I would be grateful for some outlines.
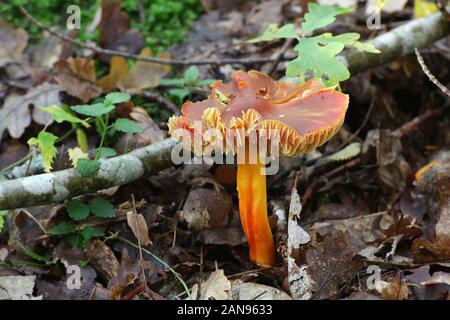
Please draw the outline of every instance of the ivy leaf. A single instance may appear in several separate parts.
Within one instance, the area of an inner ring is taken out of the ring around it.
[[[191,84],[193,83],[198,79],[199,75],[199,71],[197,67],[193,66],[191,66],[185,71],[184,76],[184,80],[187,84]]]
[[[92,175],[98,171],[100,167],[100,162],[97,160],[83,159],[79,159],[77,162],[76,169],[79,174],[84,177],[87,177]]]
[[[137,123],[134,121],[130,120],[126,118],[120,118],[115,122],[113,126],[115,130],[127,133],[141,133],[144,131],[142,127]]]
[[[37,138],[32,138],[27,141],[30,146],[37,145],[41,154],[43,160],[44,172],[51,172],[53,162],[55,157],[58,152],[54,145],[58,137],[48,132],[43,131],[38,134]]]
[[[307,33],[311,33],[316,30],[320,28],[324,27],[332,23],[336,20],[336,16],[352,12],[354,11],[354,8],[341,8],[336,6],[328,5],[320,5],[313,3],[309,3],[308,8],[308,13],[306,13],[304,17],[305,21],[301,25],[304,32]]]
[[[115,107],[113,104],[107,105],[103,103],[95,103],[97,104],[89,105],[78,105],[71,107],[74,111],[80,114],[93,117],[98,117],[108,113],[115,109]]]
[[[112,93],[108,93],[110,94],[106,95],[105,100],[111,103],[112,104],[116,104],[125,102],[130,100],[131,98],[131,96],[129,94],[120,92],[116,92]]]
[[[63,224],[59,224],[48,230],[47,233],[53,235],[63,235],[72,233],[76,231],[76,229],[73,225],[66,223],[61,223]]]
[[[69,200],[67,204],[67,210],[70,217],[74,220],[78,221],[86,219],[89,215],[89,207],[85,204],[78,200]]]
[[[96,197],[90,202],[89,207],[91,212],[98,217],[107,218],[112,218],[116,216],[116,213],[114,207],[111,203],[104,199],[100,197]]]
[[[65,121],[72,123],[79,123],[83,125],[84,127],[89,128],[90,126],[87,122],[73,115],[65,110],[61,107],[54,105],[51,106],[43,107],[38,108],[40,109],[51,114],[52,117],[57,123],[61,123]]]
[[[346,66],[335,57],[345,48],[344,44],[337,42],[331,42],[324,45],[321,41],[320,37],[302,39],[294,49],[297,51],[299,56],[288,64],[286,71],[287,77],[299,77],[303,82],[312,78],[321,78],[327,86],[333,86],[338,85],[340,81],[344,81],[350,78],[350,73]]]
[[[103,147],[102,148],[98,148],[94,150],[94,153],[95,157],[99,159],[103,158],[107,158],[116,156],[117,154],[116,150],[115,150],[111,148]]]
[[[257,37],[251,39],[246,42],[250,43],[254,43],[264,41],[271,41],[277,39],[298,38],[299,34],[295,31],[295,27],[294,24],[287,24],[280,28],[275,24],[269,24],[268,28],[267,28],[263,34]]]

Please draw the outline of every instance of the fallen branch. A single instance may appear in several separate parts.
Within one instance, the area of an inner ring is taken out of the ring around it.
[[[149,62],[179,66],[204,65],[217,65],[234,64],[249,65],[262,64],[270,62],[275,62],[279,57],[254,58],[234,59],[225,59],[219,60],[215,59],[195,60],[184,60],[166,59],[154,57],[149,57],[131,53],[121,51],[106,49],[99,47],[94,44],[87,44],[60,33],[46,26],[34,17],[22,6],[19,7],[26,18],[43,30],[47,31],[50,34],[64,41],[85,49],[90,50],[98,54],[112,56],[119,56],[131,59]]]
[[[176,142],[172,139],[167,139],[161,142],[141,149],[137,149],[129,154],[103,160],[100,171],[92,177],[84,178],[72,169],[8,181],[0,183],[0,210],[35,206],[55,202],[60,202],[75,196],[94,192],[103,189],[128,183],[147,175],[171,166],[170,153]],[[412,21],[374,39],[370,42],[381,50],[382,54],[370,54],[353,51],[346,51],[342,57],[346,62],[353,73],[361,72],[414,52],[415,48],[422,48],[449,34],[450,28],[440,12],[429,17]],[[189,65],[188,61],[183,61],[180,65]],[[165,60],[160,63],[172,63],[173,61]],[[209,64],[219,64],[215,61]]]
[[[380,50],[381,54],[369,54],[352,50],[347,50],[341,58],[348,66],[352,74],[362,72],[386,63],[412,53],[417,49],[423,48],[446,36],[450,33],[450,25],[440,12],[428,17],[413,20],[400,26],[369,41],[367,43],[373,44],[376,48]]]
[[[137,149],[127,154],[108,159],[101,160],[100,170],[95,175],[88,177],[82,177],[75,169],[69,169],[52,173],[43,174],[7,181],[0,183],[0,210],[11,209],[22,207],[28,207],[50,203],[63,201],[79,195],[87,194],[95,191],[125,184],[136,180],[146,175],[155,173],[172,165],[170,154],[173,148],[178,142],[174,139],[167,139],[158,143],[142,148]]]

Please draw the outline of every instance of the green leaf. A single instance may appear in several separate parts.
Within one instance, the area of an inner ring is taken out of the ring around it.
[[[287,24],[280,28],[275,24],[269,24],[268,28],[267,28],[263,34],[257,37],[251,39],[246,42],[250,43],[254,43],[264,41],[271,41],[276,39],[299,38],[299,34],[295,31],[295,25],[293,24]]]
[[[2,211],[0,211],[0,232],[1,232],[4,226],[4,218],[8,213],[8,211],[6,210]]]
[[[71,235],[70,236],[66,238],[66,241],[73,246],[80,247],[78,248],[84,249],[89,243],[92,238],[104,236],[104,233],[93,228],[94,227],[87,226],[75,234]]]
[[[88,105],[78,105],[71,107],[73,108],[71,109],[80,114],[88,116],[97,117],[101,116],[110,112],[115,109],[115,106],[111,104],[112,105],[106,105],[103,103],[96,103],[98,104]]]
[[[79,123],[86,127],[87,128],[91,127],[90,126],[87,122],[73,115],[65,110],[61,107],[54,105],[50,106],[44,107],[40,107],[40,109],[51,114],[52,118],[58,123],[61,123],[65,121],[72,123]]]
[[[112,218],[116,216],[116,213],[114,207],[111,203],[104,199],[100,197],[96,197],[90,202],[89,207],[91,212],[98,217],[108,218]]]
[[[380,53],[380,51],[371,44],[359,42],[360,35],[357,33],[347,33],[334,36],[330,33],[325,33],[321,35],[316,37],[319,43],[325,45],[334,42],[342,43],[345,47],[352,47],[358,50],[358,51],[362,51],[372,53]]]
[[[346,66],[335,57],[345,48],[344,44],[337,42],[330,42],[324,45],[320,37],[307,38],[300,40],[299,44],[294,48],[298,53],[299,57],[290,62],[287,67],[286,73],[288,77],[299,77],[303,82],[312,78],[321,78],[327,86],[333,86],[338,85],[340,81],[344,81],[350,78],[350,74]]]
[[[78,145],[83,152],[88,153],[89,150],[88,141],[86,134],[83,129],[79,128],[77,128],[76,131],[76,136]]]
[[[144,131],[142,127],[137,123],[134,121],[130,120],[126,118],[121,118],[115,121],[114,126],[113,126],[115,130],[127,133],[141,133]]]
[[[86,219],[89,215],[89,207],[85,204],[78,200],[69,200],[67,204],[67,210],[69,214],[70,217],[74,220],[78,221]]]
[[[103,147],[102,148],[98,148],[94,150],[94,153],[95,157],[99,159],[103,158],[107,158],[116,156],[117,154],[116,150],[115,150],[111,148]]]
[[[66,223],[61,223],[63,224],[59,224],[48,230],[47,233],[53,235],[61,235],[73,233],[77,230],[76,229],[73,225]]]
[[[199,71],[197,67],[193,66],[191,66],[185,71],[184,76],[184,80],[186,83],[191,84],[195,82],[198,79],[199,75]]]
[[[174,88],[169,90],[169,94],[170,94],[178,98],[181,103],[187,95],[188,96],[191,92],[190,90],[183,88]]]
[[[110,103],[115,104],[122,103],[130,100],[131,98],[131,96],[129,94],[120,92],[116,92],[112,93],[108,93],[110,94],[106,95],[105,100],[109,101]]]
[[[368,43],[364,43],[357,41],[354,46],[355,48],[356,49],[361,52],[365,52],[377,54],[381,53],[382,52],[373,45]]]
[[[185,81],[184,79],[180,79],[176,78],[178,79],[161,79],[160,81],[160,85],[163,86],[177,86],[182,87],[185,85]]]
[[[310,33],[318,29],[326,26],[332,23],[336,20],[336,16],[352,12],[354,11],[354,8],[341,8],[336,6],[326,5],[320,5],[313,3],[309,3],[308,8],[308,13],[306,13],[304,17],[305,21],[301,25],[304,32],[306,33]]]
[[[92,175],[98,171],[100,167],[100,162],[97,160],[83,159],[79,159],[77,163],[76,169],[79,174],[84,177],[87,177]]]
[[[43,131],[39,133],[37,138],[32,138],[27,141],[30,146],[37,145],[41,154],[43,160],[44,172],[51,172],[53,162],[55,157],[58,152],[54,145],[58,137],[48,132]]]

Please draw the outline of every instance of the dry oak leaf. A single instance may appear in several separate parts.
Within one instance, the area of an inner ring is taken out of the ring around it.
[[[223,269],[218,269],[210,274],[209,278],[201,284],[200,300],[208,300],[212,299],[219,300],[224,300],[228,299],[229,292],[231,289],[231,282],[225,277]]]
[[[34,104],[33,117],[38,123],[45,125],[50,124],[52,120],[49,114],[46,114],[37,107],[42,107],[50,105],[59,105],[60,103],[59,94],[61,90],[60,86],[54,84],[44,83],[32,89],[25,95],[11,95],[7,97],[0,111],[0,142],[3,132],[7,129],[12,138],[20,138],[26,129],[31,124],[31,119],[29,107],[30,104]]]
[[[54,66],[56,74],[56,80],[66,92],[70,95],[78,98],[85,103],[94,98],[99,96],[103,91],[101,87],[96,84],[96,75],[95,62],[92,60],[78,57],[72,58],[72,57],[66,60],[61,60],[55,63]]]
[[[14,29],[2,20],[0,20],[0,67],[2,67],[9,63],[19,62],[23,59],[22,53],[26,47],[28,42],[28,36],[27,32],[23,29]]]
[[[111,60],[110,69],[109,74],[97,80],[97,84],[101,86],[105,89],[109,91],[113,91],[117,86],[120,80],[128,76],[129,70],[127,62],[125,58],[118,56],[113,56]]]
[[[162,141],[165,137],[165,133],[159,127],[151,117],[150,117],[145,109],[139,107],[135,107],[130,114],[131,119],[135,120],[144,130],[142,133],[137,134],[138,144],[143,146],[146,145],[153,144],[157,142]]]
[[[130,69],[128,74],[120,79],[118,86],[121,90],[136,94],[141,92],[144,89],[157,87],[159,84],[162,77],[170,72],[171,69],[169,65],[165,65],[142,61],[137,61],[135,65]],[[148,57],[152,57],[152,51],[148,48],[144,48],[140,53],[140,55]],[[164,59],[170,59],[171,55],[168,53],[162,53],[157,57]]]

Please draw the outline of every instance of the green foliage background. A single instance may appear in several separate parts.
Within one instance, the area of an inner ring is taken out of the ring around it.
[[[132,22],[132,27],[139,29],[145,38],[146,44],[149,47],[155,52],[159,52],[172,45],[181,41],[185,33],[203,10],[199,0],[140,0],[144,9],[145,22],[141,24],[139,9],[139,1],[135,0],[122,0],[122,9],[129,14]],[[41,35],[41,31],[37,26],[30,24],[20,11],[17,5],[22,4],[35,17],[48,26],[59,26],[63,29],[67,17],[66,8],[70,5],[78,5],[81,9],[81,19],[82,29],[78,36],[79,40],[86,40],[90,38],[96,39],[98,36],[98,31],[89,36],[83,31],[92,20],[100,3],[100,0],[33,0],[29,1],[19,0],[13,0],[6,2],[0,2],[0,17],[11,23],[15,27],[21,27],[26,29],[29,33],[32,42],[40,40]]]

